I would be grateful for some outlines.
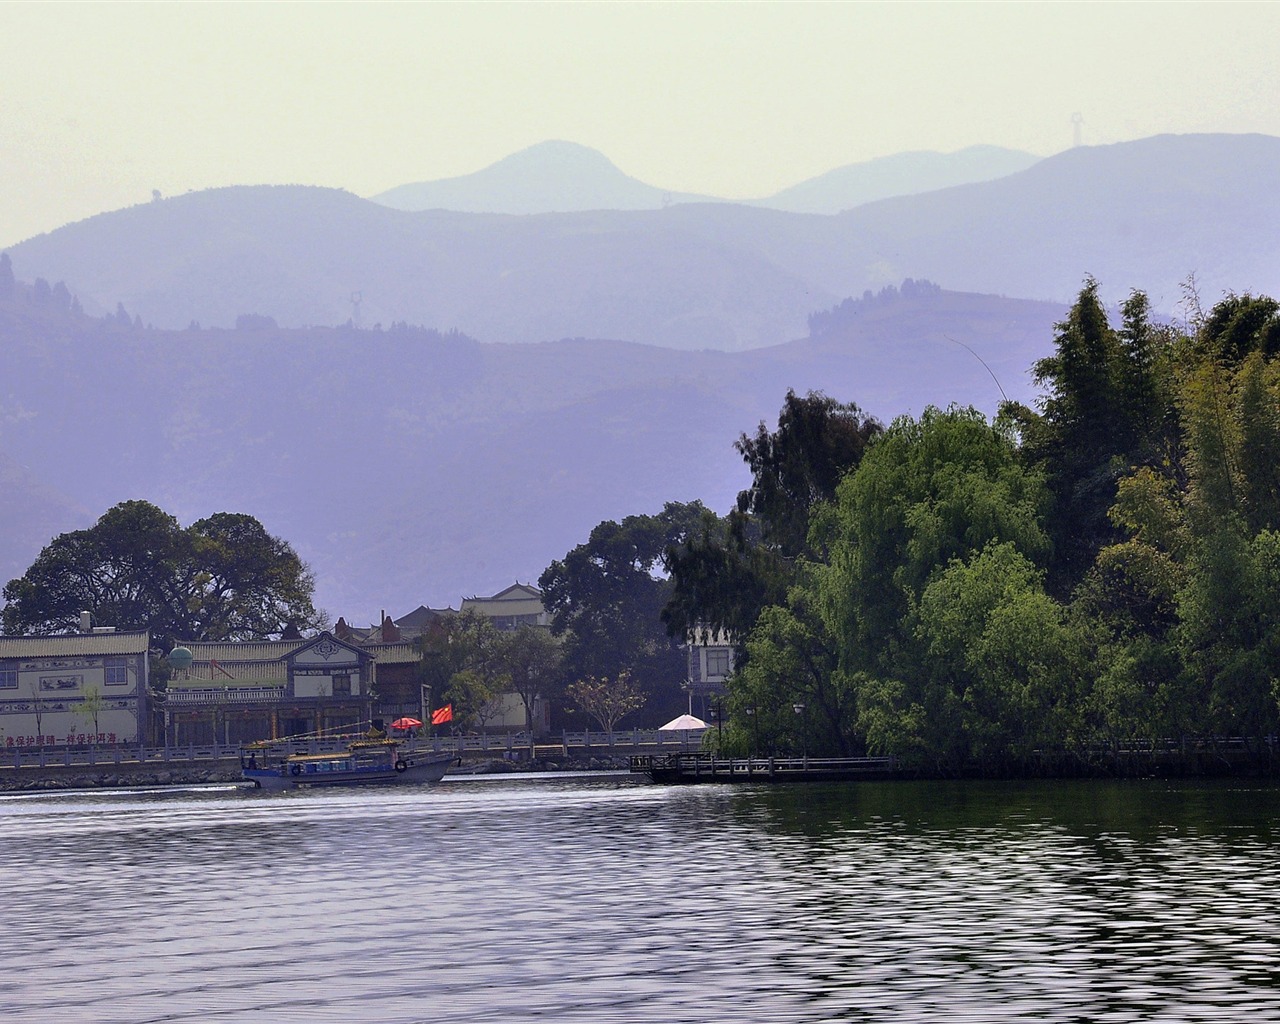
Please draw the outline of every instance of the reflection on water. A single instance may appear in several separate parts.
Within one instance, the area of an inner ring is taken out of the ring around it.
[[[808,787],[659,787],[624,776],[457,780],[421,789],[260,795],[224,790],[0,798],[0,1004],[6,1021],[412,1022],[637,1021],[1280,1021],[1274,825],[1280,790],[1266,786],[1147,783],[919,783]]]

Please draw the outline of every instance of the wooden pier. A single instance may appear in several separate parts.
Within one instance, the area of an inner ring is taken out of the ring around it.
[[[835,758],[794,757],[744,758],[721,758],[705,752],[634,755],[628,760],[631,773],[646,774],[655,782],[671,783],[757,782],[766,783],[837,781],[884,779],[896,776],[895,760],[889,757]]]

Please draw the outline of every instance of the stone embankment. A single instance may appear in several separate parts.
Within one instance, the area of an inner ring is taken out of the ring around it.
[[[164,765],[120,763],[95,769],[82,766],[10,769],[0,770],[0,792],[141,788],[175,785],[196,785],[234,782],[240,779],[239,760],[184,762],[171,762]]]
[[[625,756],[580,758],[567,757],[553,758],[538,758],[530,760],[504,760],[500,759],[478,760],[465,760],[462,765],[450,769],[449,776],[489,774],[506,774],[558,772],[615,771],[628,770],[630,760]]]
[[[12,792],[144,788],[235,783],[241,779],[239,760],[183,762],[169,762],[163,767],[123,763],[95,770],[83,766],[10,769],[0,770],[0,792]],[[511,761],[498,759],[469,759],[449,770],[451,776],[551,772],[604,771],[625,770],[629,765],[626,757],[591,757]]]

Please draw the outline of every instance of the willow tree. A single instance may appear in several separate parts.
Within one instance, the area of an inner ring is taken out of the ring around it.
[[[858,693],[861,729],[878,749],[900,754],[909,749],[926,756],[958,728],[957,720],[941,721],[950,701],[936,687],[947,684],[928,670],[929,644],[918,635],[922,596],[954,563],[964,563],[990,544],[1006,544],[1033,564],[1043,563],[1051,550],[1041,519],[1049,499],[1041,476],[1021,465],[1009,430],[989,423],[978,410],[954,408],[944,411],[929,407],[919,419],[898,418],[870,448],[858,469],[839,488],[837,501],[819,525],[831,562],[815,569],[818,608],[838,653],[838,686]]]

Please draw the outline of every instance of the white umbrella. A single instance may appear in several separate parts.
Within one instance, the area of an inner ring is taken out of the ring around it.
[[[659,731],[679,731],[699,729],[704,729],[708,727],[707,723],[696,717],[686,713],[659,727]]]

